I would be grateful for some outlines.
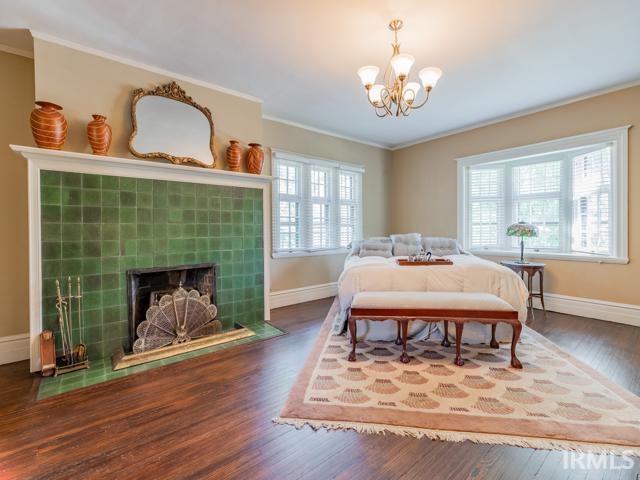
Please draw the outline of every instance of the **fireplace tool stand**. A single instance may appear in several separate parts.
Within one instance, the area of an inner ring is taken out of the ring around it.
[[[89,368],[89,363],[86,346],[84,342],[84,329],[82,311],[82,297],[80,277],[77,277],[77,286],[75,296],[73,293],[71,277],[68,277],[66,295],[62,296],[60,281],[56,279],[56,308],[58,312],[58,324],[60,332],[62,352],[62,356],[57,356],[56,361],[55,375],[67,373],[78,370]],[[78,343],[74,343],[74,330],[77,329]],[[74,325],[74,314],[77,324],[78,325]]]

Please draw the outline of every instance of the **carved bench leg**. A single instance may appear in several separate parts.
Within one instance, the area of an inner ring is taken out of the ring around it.
[[[357,336],[357,332],[356,321],[353,317],[349,316],[348,323],[351,338],[352,346],[352,350],[348,357],[348,361],[352,362],[356,362],[356,354]]]
[[[451,344],[448,338],[448,321],[446,320],[444,320],[444,337],[441,343],[442,346],[447,347],[447,348],[451,346]]]
[[[464,366],[464,361],[461,356],[462,332],[463,334],[464,323],[460,323],[456,322],[455,324],[456,346],[456,351],[455,364],[458,366]]]
[[[407,345],[408,329],[409,320],[401,321],[402,335],[402,353],[400,359],[401,363],[410,363],[410,358],[407,353],[406,349]]]
[[[492,324],[491,326],[492,338],[491,336],[490,346],[491,348],[498,349],[500,348],[500,346],[496,339],[496,332],[497,324]]]
[[[398,319],[397,324],[397,336],[395,342],[396,345],[400,345],[402,344],[401,327],[401,323]]]
[[[519,340],[522,328],[522,324],[519,321],[513,324],[513,332],[511,348],[511,367],[518,369],[523,369],[522,365],[516,355],[516,350],[517,344]]]

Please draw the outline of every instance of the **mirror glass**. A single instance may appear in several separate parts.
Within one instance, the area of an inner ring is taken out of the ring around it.
[[[149,94],[139,97],[132,108],[135,121],[135,130],[130,140],[130,149],[134,155],[145,158],[160,157],[169,159],[174,163],[193,163],[206,167],[212,167],[215,163],[212,147],[213,128],[209,120],[202,111],[190,104],[160,95]]]

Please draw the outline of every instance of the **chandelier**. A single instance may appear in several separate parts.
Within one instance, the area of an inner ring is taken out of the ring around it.
[[[403,27],[403,21],[396,19],[389,22],[389,29],[394,32],[393,54],[385,70],[382,84],[375,83],[380,69],[376,66],[365,66],[361,68],[357,72],[367,92],[367,97],[378,117],[409,115],[410,111],[417,109],[425,105],[429,98],[429,94],[435,86],[442,74],[442,70],[436,67],[423,68],[418,75],[421,81],[422,88],[418,82],[409,81],[409,73],[414,62],[414,56],[400,53],[400,45],[398,41],[398,31]],[[424,88],[423,98],[419,100],[420,92]]]

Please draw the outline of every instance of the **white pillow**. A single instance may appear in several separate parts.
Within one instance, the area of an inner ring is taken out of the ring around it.
[[[384,239],[389,241],[383,241],[369,239],[362,242],[360,248],[359,257],[377,256],[381,257],[388,258],[392,256],[392,249],[393,245],[389,239]]]
[[[445,237],[422,237],[422,245],[426,252],[431,252],[435,256],[459,255],[461,252],[457,240]]]
[[[390,235],[393,243],[393,256],[402,256],[417,255],[420,251],[422,246],[421,243],[421,233],[409,233],[407,234],[400,234]]]

